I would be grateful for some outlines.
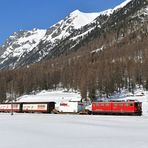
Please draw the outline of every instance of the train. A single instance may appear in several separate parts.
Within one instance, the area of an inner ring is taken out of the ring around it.
[[[16,103],[6,103],[0,104],[0,112],[10,112],[25,113],[36,113],[34,112],[38,113],[36,112],[41,113],[50,113],[54,110],[55,106],[55,102],[23,102],[19,103],[15,102]]]
[[[98,102],[92,102],[91,109],[92,110],[88,112],[91,114],[105,114],[120,115],[140,115],[138,116],[142,115],[142,103],[134,100],[128,100],[126,101],[114,101],[100,102],[102,101]]]
[[[16,103],[18,102],[12,103],[6,103],[0,104],[0,112],[8,112],[27,113],[62,113],[60,112],[65,113],[70,112],[82,114],[101,114],[120,115],[142,115],[142,103],[134,100],[120,101],[114,101],[112,100],[108,101],[92,101],[92,102],[89,109],[84,107],[84,103],[82,108],[82,104],[81,103],[81,108],[78,106],[80,106],[78,102],[78,105],[71,105],[73,103],[77,104],[75,102],[71,102],[69,106],[69,104],[64,104],[64,108],[63,106],[63,102],[62,105],[62,109],[60,106],[59,110],[56,110],[55,106],[55,102],[26,102]],[[75,108],[72,107],[74,106]],[[78,108],[77,110],[75,109]]]

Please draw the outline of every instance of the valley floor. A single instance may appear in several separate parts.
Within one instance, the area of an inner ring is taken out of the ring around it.
[[[138,148],[148,148],[148,115],[138,116],[103,116],[97,115],[99,116],[89,115],[65,115],[43,114],[15,114],[12,116],[8,113],[0,113],[0,147],[3,148],[64,148],[97,148],[95,147],[102,148],[133,148],[131,147]]]

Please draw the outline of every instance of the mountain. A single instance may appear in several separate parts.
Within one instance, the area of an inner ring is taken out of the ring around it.
[[[101,36],[106,34],[111,31],[116,31],[118,40],[135,31],[142,27],[143,25],[147,25],[148,11],[148,0],[126,0],[121,4],[112,9],[109,9],[105,11],[96,13],[86,13],[76,10],[62,20],[57,23],[46,30],[35,29],[28,31],[19,31],[12,34],[0,48],[0,69],[12,69],[43,61],[49,59],[58,57],[64,54],[69,54],[72,52],[78,51],[82,46],[91,41]],[[96,48],[99,48],[107,46],[105,42],[101,45]],[[108,45],[113,43],[113,40],[116,40],[116,37],[113,37],[113,39]]]
[[[119,92],[123,89],[128,89],[129,92],[133,92],[135,87],[143,88],[148,90],[148,0],[127,0],[114,8],[102,12],[94,13],[86,13],[76,10],[60,21],[46,30],[36,29],[29,31],[19,31],[12,34],[0,48],[0,69],[15,69],[13,70],[1,70],[0,75],[0,98],[2,101],[13,91],[18,96],[35,91],[42,90],[62,88],[69,90],[78,90],[81,94],[82,98],[88,98],[95,99],[96,96],[104,96],[108,97],[114,93]]]
[[[0,48],[0,62],[1,68],[13,68],[17,67],[18,62],[20,63],[22,59],[38,45],[43,37],[45,36],[46,32],[46,30],[32,29],[34,30],[28,31],[19,31],[12,34]]]
[[[30,31],[19,31],[12,34],[0,48],[0,67],[1,69],[6,68],[14,68],[19,67],[24,65],[38,62],[42,59],[48,54],[49,54],[51,49],[58,45],[58,43],[65,39],[65,38],[69,36],[77,30],[90,23],[100,14],[98,13],[85,13],[78,11],[80,10],[75,10],[75,11],[56,24],[50,27],[50,28],[46,30],[34,29]],[[82,35],[80,34],[82,33],[78,32],[75,36]]]

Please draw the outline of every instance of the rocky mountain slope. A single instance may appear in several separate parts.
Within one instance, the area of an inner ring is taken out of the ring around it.
[[[107,10],[102,12],[94,13],[84,13],[77,10],[73,12],[62,20],[56,24],[50,27],[49,29],[45,30],[34,29],[30,31],[19,31],[12,34],[0,48],[0,69],[8,69],[6,68],[12,69],[46,60],[46,59],[55,58],[63,54],[65,54],[78,50],[83,44],[86,40],[90,41],[103,34],[110,32],[110,30],[117,33],[117,38],[113,37],[112,41],[107,44],[112,44],[112,43],[122,39],[128,34],[134,32],[140,28],[144,33],[148,32],[148,28],[146,27],[142,30],[143,26],[147,26],[148,16],[148,0],[126,0],[120,5],[112,9]],[[108,46],[106,45],[101,45],[100,49],[103,46]],[[128,28],[125,31],[125,26]]]
[[[38,62],[43,59],[46,55],[50,54],[50,50],[54,48],[56,46],[67,37],[69,36],[77,30],[81,30],[84,26],[92,22],[100,13],[85,13],[78,11],[80,10],[76,10],[56,24],[52,26],[48,29],[46,30],[42,30],[36,29],[29,31],[20,31],[16,32],[8,38],[4,44],[0,48],[0,67],[1,69],[6,68],[14,68],[29,64],[35,63]],[[81,31],[77,31],[73,37],[77,38],[78,37],[82,35]],[[86,28],[85,31],[82,32],[89,32]]]

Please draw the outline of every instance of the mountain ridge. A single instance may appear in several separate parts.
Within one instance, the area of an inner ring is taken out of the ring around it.
[[[121,18],[126,17],[131,13],[132,5],[138,9],[138,6],[147,3],[147,0],[142,1],[136,0],[127,0],[112,9],[109,9],[101,12],[91,13],[86,13],[79,11],[81,10],[76,10],[71,13],[62,20],[45,30],[37,29],[32,30],[28,31],[22,31],[16,32],[7,39],[5,43],[0,48],[0,69],[13,69],[31,64],[40,62],[46,59],[54,58],[68,51],[75,50],[80,44],[91,32],[95,32],[96,27],[99,28],[98,35],[102,32],[109,30],[114,26],[118,26],[115,24],[120,24],[120,22]],[[141,13],[145,12],[145,16],[148,14],[147,7]],[[132,19],[134,18],[129,18]]]

